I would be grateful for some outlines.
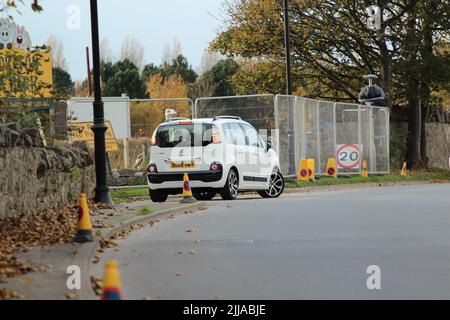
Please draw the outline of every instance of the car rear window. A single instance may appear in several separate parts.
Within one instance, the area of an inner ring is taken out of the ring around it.
[[[178,147],[184,147],[205,146],[211,143],[212,139],[212,132],[213,124],[179,124],[175,123],[173,124],[163,125],[159,127],[156,136],[156,143],[159,147],[163,148]]]

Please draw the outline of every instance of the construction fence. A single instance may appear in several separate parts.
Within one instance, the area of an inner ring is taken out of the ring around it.
[[[130,99],[130,138],[119,144],[120,152],[116,155],[111,155],[114,170],[125,160],[124,168],[143,171],[150,158],[150,137],[157,126],[165,120],[165,110],[174,109],[179,117],[196,118],[209,118],[220,115],[229,115],[238,116],[252,124],[260,133],[263,139],[271,138],[274,149],[279,153],[282,173],[288,177],[295,177],[302,158],[310,158],[315,160],[315,176],[325,175],[328,158],[336,158],[338,174],[359,174],[362,170],[362,162],[366,161],[369,174],[385,174],[389,172],[389,108],[318,100],[295,96],[265,94],[223,97],[211,97],[199,98],[194,102],[190,99]],[[145,178],[141,177],[142,183],[145,184]],[[125,159],[121,158],[122,151]]]

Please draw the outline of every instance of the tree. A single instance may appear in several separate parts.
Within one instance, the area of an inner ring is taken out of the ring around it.
[[[105,38],[103,38],[100,43],[100,58],[101,62],[106,62],[104,63],[112,62],[113,60],[112,50],[110,46],[109,41]]]
[[[166,79],[173,75],[177,75],[181,77],[183,81],[188,83],[192,83],[197,79],[197,75],[190,64],[188,63],[187,58],[180,54],[176,58],[172,60],[171,64],[164,64],[161,68],[161,72],[162,76]]]
[[[12,0],[7,0],[9,1],[4,1],[1,3],[0,4],[0,13],[3,12],[7,11],[10,9],[18,9],[17,2],[19,2],[22,4],[25,2],[22,0],[16,0],[18,1]],[[36,12],[40,12],[44,10],[43,9],[41,5],[39,3],[41,2],[38,0],[32,0],[31,3],[31,9]]]
[[[187,98],[187,85],[179,75],[172,75],[165,79],[160,74],[152,75],[147,84],[147,90],[151,98]]]
[[[53,89],[55,93],[58,97],[64,97],[68,96],[72,94],[74,90],[74,84],[69,73],[66,71],[60,68],[53,68],[52,72],[53,74]]]
[[[206,72],[212,69],[213,66],[223,59],[221,55],[217,52],[212,52],[209,50],[205,50],[203,54],[202,55],[200,65],[197,71],[198,74],[201,75]]]
[[[227,96],[234,95],[234,92],[231,81],[232,78],[236,73],[239,69],[238,63],[232,58],[228,58],[220,61],[212,67],[209,71],[205,72],[203,76],[207,81],[215,86],[215,89],[213,93],[214,96]]]
[[[126,59],[126,60],[117,62],[116,64],[106,63],[102,64],[101,73],[104,86],[104,94],[108,96],[119,96],[124,93],[128,95],[131,98],[147,98],[145,84],[140,75],[137,67],[133,63]]]
[[[147,81],[153,76],[161,73],[161,68],[152,63],[145,65],[144,70],[143,68],[142,76],[145,82],[149,82]]]
[[[145,50],[141,43],[136,38],[131,36],[127,36],[124,40],[122,44],[121,51],[120,60],[128,60],[136,66],[138,70],[142,70],[143,65],[143,61]]]
[[[437,46],[439,39],[448,41],[449,32],[447,2],[442,0],[405,0],[395,1],[385,0],[377,2],[383,18],[378,28],[373,29],[367,28],[365,10],[372,2],[366,1],[340,0],[321,0],[315,1],[291,0],[289,13],[291,22],[292,65],[295,88],[304,88],[312,97],[356,102],[359,90],[363,84],[361,76],[370,73],[379,74],[379,81],[387,96],[387,105],[407,106],[410,111],[409,125],[410,129],[409,165],[413,167],[421,155],[412,146],[421,144],[420,128],[422,123],[418,114],[424,106],[417,101],[426,101],[425,93],[433,82],[444,82],[449,80],[436,77],[431,71],[446,69],[447,59],[435,59]],[[227,3],[226,8],[229,18],[224,29],[211,44],[211,50],[218,50],[223,54],[267,61],[275,66],[284,64],[283,23],[283,10],[281,1],[263,0],[240,0]],[[259,80],[254,78],[254,84]]]
[[[169,64],[180,55],[181,55],[181,42],[176,38],[174,38],[173,41],[172,45],[168,43],[165,44],[163,50],[162,65]]]
[[[190,85],[188,91],[188,97],[195,101],[197,98],[204,97],[210,97],[214,96],[214,93],[216,89],[216,85],[205,79],[205,78],[202,77]]]
[[[68,67],[68,65],[64,52],[64,46],[61,40],[56,37],[57,36],[51,35],[50,35],[46,41],[46,45],[50,47],[52,56],[52,64],[53,68],[58,68],[67,71]]]

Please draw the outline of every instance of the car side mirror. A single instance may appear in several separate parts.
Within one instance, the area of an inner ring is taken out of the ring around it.
[[[272,142],[269,138],[266,143],[266,151],[270,151],[268,150],[272,149]]]

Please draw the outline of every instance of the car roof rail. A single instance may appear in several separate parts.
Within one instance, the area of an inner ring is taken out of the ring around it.
[[[213,118],[213,122],[214,121],[221,119],[227,119],[242,120],[242,118],[238,116],[231,116],[227,115],[224,115],[220,116],[216,116]]]
[[[181,120],[191,120],[190,118],[184,117],[174,117],[172,118],[168,119],[164,122],[180,121]]]

